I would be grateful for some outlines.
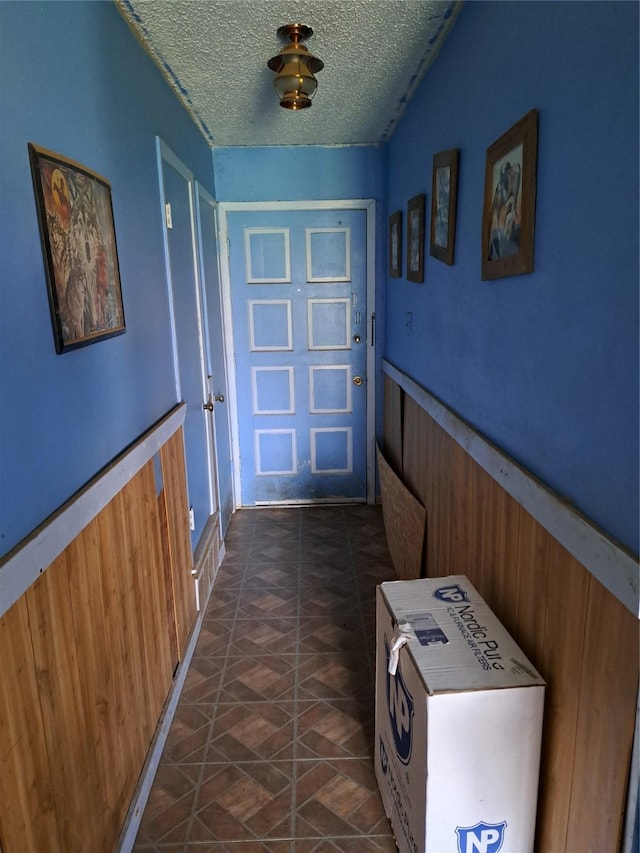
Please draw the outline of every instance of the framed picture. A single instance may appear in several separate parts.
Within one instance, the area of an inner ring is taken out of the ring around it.
[[[419,194],[408,201],[407,230],[407,279],[412,282],[423,283],[424,279],[424,229],[425,195]]]
[[[110,183],[100,175],[62,156],[29,143],[28,147],[45,268],[56,352],[62,353],[124,333],[125,325],[113,216]]]
[[[533,272],[538,122],[538,111],[532,110],[487,149],[486,158],[482,237],[482,279],[487,280]]]
[[[402,215],[401,211],[397,211],[389,217],[389,243],[388,247],[389,257],[389,276],[396,278],[402,276]]]
[[[459,149],[453,149],[435,154],[433,160],[430,249],[431,255],[449,265],[453,265],[454,259],[459,155]]]

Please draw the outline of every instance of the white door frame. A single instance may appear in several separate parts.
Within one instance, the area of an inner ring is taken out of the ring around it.
[[[219,202],[221,259],[221,291],[223,307],[223,320],[228,376],[229,409],[232,452],[234,460],[234,498],[236,510],[241,506],[241,484],[238,407],[236,388],[236,370],[232,315],[228,220],[228,213],[241,211],[250,212],[339,210],[363,210],[366,215],[366,267],[367,317],[366,321],[367,369],[366,437],[367,503],[375,503],[375,280],[375,233],[376,203],[374,199],[345,199],[339,200],[329,200],[250,202]]]

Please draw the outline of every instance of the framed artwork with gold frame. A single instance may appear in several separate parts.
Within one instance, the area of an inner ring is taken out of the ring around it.
[[[389,217],[389,241],[388,245],[389,261],[389,276],[395,278],[401,277],[402,273],[402,211],[397,211]]]
[[[537,162],[538,110],[531,110],[486,150],[484,200],[482,230],[482,280],[489,280],[532,272],[534,264],[534,232]]]
[[[425,194],[419,194],[410,199],[408,203],[407,220],[407,279],[413,282],[424,283],[424,248]]]
[[[89,169],[61,155],[29,143],[28,147],[48,290],[49,303],[56,351],[62,353],[119,335],[126,332],[110,185],[106,179]]]
[[[431,216],[430,245],[430,255],[449,265],[453,265],[454,256],[458,179],[459,149],[452,149],[435,154],[433,158]]]

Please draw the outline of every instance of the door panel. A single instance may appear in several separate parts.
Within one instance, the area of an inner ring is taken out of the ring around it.
[[[364,210],[230,212],[228,221],[232,312],[236,366],[242,504],[340,499],[366,499],[366,214]]]
[[[205,413],[202,407],[207,393],[204,377],[203,332],[199,310],[198,279],[194,253],[194,224],[190,180],[163,158],[162,169],[164,199],[170,206],[172,227],[166,227],[166,233],[172,306],[175,328],[175,346],[178,375],[179,397],[187,405],[184,426],[188,492],[188,500],[194,511],[195,529],[191,534],[192,548],[196,546],[211,511],[210,464]]]

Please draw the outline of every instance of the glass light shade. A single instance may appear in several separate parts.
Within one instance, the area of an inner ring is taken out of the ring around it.
[[[313,32],[311,28],[298,24],[292,24],[279,28],[278,35],[290,37],[291,41],[278,55],[273,57],[267,64],[270,69],[275,72],[274,87],[280,101],[280,106],[292,110],[298,110],[310,107],[312,99],[317,89],[317,82],[314,75],[324,67],[324,63],[310,53],[300,40],[311,36]]]
[[[306,108],[311,106],[311,101],[317,89],[317,81],[309,69],[307,61],[308,57],[291,54],[283,58],[283,64],[274,81],[274,88],[280,99],[280,106],[294,110]]]

